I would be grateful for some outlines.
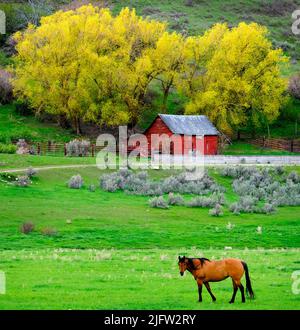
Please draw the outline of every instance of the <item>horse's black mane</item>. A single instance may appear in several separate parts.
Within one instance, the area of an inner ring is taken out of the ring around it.
[[[195,267],[193,263],[193,260],[200,260],[201,266],[207,261],[211,261],[209,259],[205,258],[188,258],[189,264],[193,267],[191,268],[195,269]]]

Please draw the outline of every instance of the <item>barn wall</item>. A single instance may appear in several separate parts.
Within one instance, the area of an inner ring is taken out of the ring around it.
[[[152,124],[147,130],[145,133],[146,138],[147,136],[148,144],[148,153],[151,153],[151,135],[154,134],[160,134],[158,135],[166,134],[169,136],[171,136],[173,134],[165,124],[162,120],[161,118],[157,117],[155,121]]]
[[[165,134],[169,136],[173,135],[175,138],[175,141],[177,141],[176,139],[180,139],[182,148],[182,151],[174,149],[174,154],[189,154],[191,149],[189,145],[184,146],[184,140],[183,136],[178,135],[174,135],[164,123],[161,118],[157,117],[153,124],[149,127],[145,133],[148,141],[148,152],[151,152],[151,134],[158,134],[160,135]],[[204,155],[213,155],[217,154],[218,142],[218,136],[204,136]],[[192,145],[192,150],[196,150],[196,136],[191,137],[192,142],[191,147]],[[200,153],[202,149],[200,146]],[[147,153],[146,150],[143,154]]]
[[[218,136],[205,136],[204,141],[205,141],[205,145],[204,154],[207,155],[216,155],[218,151]]]

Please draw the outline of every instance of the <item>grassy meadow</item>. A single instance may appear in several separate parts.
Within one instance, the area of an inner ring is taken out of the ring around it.
[[[254,250],[236,249],[231,252],[213,249],[206,250],[194,248],[168,249],[155,248],[149,249],[92,249],[88,250],[60,249],[54,249],[9,251],[0,251],[0,268],[6,270],[7,282],[7,294],[0,297],[0,309],[166,309],[200,310],[212,309],[219,310],[228,309],[232,310],[243,309],[299,309],[300,305],[299,296],[294,295],[291,290],[291,273],[299,267],[299,250],[295,249],[275,250]],[[247,261],[256,296],[256,300],[248,300],[242,305],[239,292],[234,304],[228,304],[232,294],[232,285],[230,279],[217,283],[212,283],[211,287],[217,299],[214,304],[204,287],[203,294],[203,303],[197,303],[197,287],[196,283],[190,274],[180,277],[176,260],[179,252],[191,255],[204,255],[211,258],[238,257]]]
[[[7,274],[7,293],[0,296],[0,309],[300,309],[300,297],[291,293],[291,273],[299,268],[300,239],[299,234],[299,207],[283,207],[274,215],[251,214],[233,215],[226,209],[222,217],[213,217],[208,214],[208,209],[174,206],[167,210],[153,209],[148,206],[148,197],[129,195],[123,192],[108,193],[98,188],[94,193],[87,190],[90,183],[98,186],[99,177],[104,173],[94,167],[72,169],[56,169],[41,171],[30,187],[22,188],[0,182],[0,213],[1,217],[0,242],[0,270]],[[227,304],[233,291],[229,280],[211,285],[218,300],[213,304],[204,288],[204,302],[200,305],[197,301],[197,286],[191,275],[179,276],[177,261],[178,253],[194,257],[204,256],[208,258],[239,257],[248,263],[257,299],[241,305],[239,294],[234,305]],[[221,184],[227,188],[226,200],[231,203],[237,199],[231,188],[231,179],[220,177],[216,170],[211,169],[210,174]],[[80,190],[67,189],[66,183],[71,176],[78,173],[82,175],[86,185]],[[20,226],[25,220],[35,223],[35,230],[27,235],[20,233]],[[151,170],[150,175],[156,179],[167,176],[174,172]],[[44,228],[53,228],[58,233],[52,236],[42,235]],[[226,228],[229,221],[235,226],[231,229]],[[257,226],[262,226],[262,234],[257,233]]]

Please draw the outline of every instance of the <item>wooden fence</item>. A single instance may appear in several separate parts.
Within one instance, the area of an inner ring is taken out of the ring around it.
[[[47,156],[45,155],[54,156],[67,156],[67,144],[65,143],[58,143],[50,141],[46,142],[42,142],[32,143],[29,145],[31,153],[33,154]],[[83,157],[95,157],[98,152],[102,149],[102,147],[98,147],[94,144],[91,144],[88,149],[88,153],[85,155],[80,155]]]
[[[277,139],[271,138],[272,139],[260,138],[250,139],[249,138],[248,142],[257,146],[264,148],[268,148],[276,150],[284,150],[286,151],[300,153],[300,140]],[[31,143],[30,148],[32,153],[38,155],[61,156],[67,156],[67,143],[58,143],[49,141],[47,142]],[[99,151],[101,151],[102,147],[97,147],[94,142],[89,147],[86,155],[82,155],[82,157],[95,157]]]
[[[299,139],[295,140],[281,139],[269,138],[271,139],[263,138],[255,138],[257,139],[252,139],[248,141],[253,144],[264,148],[268,148],[276,150],[283,150],[291,152],[300,152],[300,141]]]

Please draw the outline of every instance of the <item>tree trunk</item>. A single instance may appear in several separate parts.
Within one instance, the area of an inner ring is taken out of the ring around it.
[[[81,135],[80,119],[77,117],[75,117],[73,121],[74,128],[73,126],[73,128],[77,135]]]
[[[164,89],[163,97],[163,101],[162,108],[163,112],[166,112],[167,108],[167,104],[169,93],[170,88],[168,85],[168,87]]]
[[[69,123],[65,115],[61,114],[62,115],[59,115],[58,119],[58,123],[60,126],[61,127],[65,129],[70,127]]]
[[[268,135],[267,135],[269,139],[270,137],[270,128],[268,122],[267,123],[267,131]]]

